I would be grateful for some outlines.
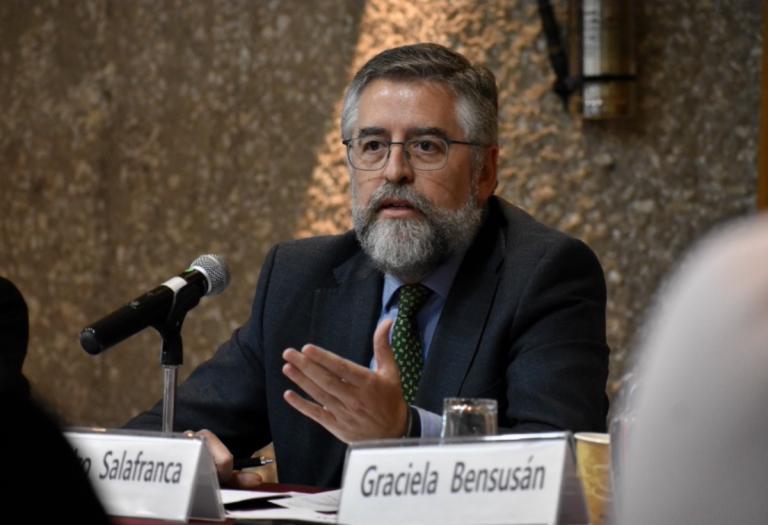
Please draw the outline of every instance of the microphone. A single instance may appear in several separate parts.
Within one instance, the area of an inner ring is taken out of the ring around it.
[[[230,275],[225,262],[219,255],[208,254],[201,256],[194,260],[186,271],[139,297],[122,307],[83,329],[80,334],[80,344],[87,353],[96,355],[148,327],[163,323],[174,310],[178,293],[183,289],[186,296],[191,298],[191,305],[185,300],[183,308],[190,309],[195,306],[203,296],[213,296],[222,292],[229,285]]]

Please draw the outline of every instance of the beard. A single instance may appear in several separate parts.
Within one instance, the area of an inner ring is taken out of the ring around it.
[[[466,249],[472,241],[482,222],[483,208],[478,203],[477,195],[478,189],[477,178],[473,176],[470,193],[467,200],[461,208],[454,210],[437,207],[425,197],[415,191],[411,185],[399,185],[386,182],[374,192],[367,205],[361,205],[358,198],[356,183],[352,182],[352,212],[354,228],[362,248],[380,271],[394,275],[404,282],[416,282],[427,276],[452,255]],[[421,214],[415,217],[387,219],[378,219],[377,215],[383,202],[389,199],[405,201]]]

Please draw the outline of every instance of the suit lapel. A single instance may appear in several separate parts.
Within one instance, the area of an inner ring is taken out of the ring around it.
[[[312,292],[312,314],[308,342],[322,347],[352,361],[368,367],[372,356],[372,339],[373,327],[379,314],[383,278],[369,263],[366,256],[358,250],[348,259],[335,269],[326,283]],[[337,487],[340,482],[346,445],[334,437],[319,425],[314,424],[295,413],[299,420],[298,428],[303,429],[303,442],[324,451],[323,461],[316,467],[316,478],[320,484]]]
[[[415,405],[437,413],[442,412],[442,398],[458,396],[467,373],[478,349],[499,281],[499,269],[504,255],[504,241],[498,225],[499,217],[490,209],[489,216],[475,242],[468,251],[452,286],[430,346],[416,399]]]
[[[373,354],[372,345],[373,328],[380,312],[381,291],[383,284],[383,279],[380,273],[371,266],[366,256],[359,252],[334,270],[337,286],[316,289],[314,293],[311,335],[311,342],[332,351],[345,358],[365,366],[369,365]]]

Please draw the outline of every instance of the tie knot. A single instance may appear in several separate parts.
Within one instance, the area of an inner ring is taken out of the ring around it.
[[[398,308],[403,315],[410,317],[416,314],[421,308],[431,293],[431,290],[427,287],[418,283],[404,285],[399,289]]]

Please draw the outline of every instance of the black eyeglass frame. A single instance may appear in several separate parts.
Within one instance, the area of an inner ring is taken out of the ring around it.
[[[425,169],[426,168],[417,168],[412,165],[410,159],[411,155],[406,148],[406,144],[417,142],[422,139],[416,138],[405,141],[386,141],[387,147],[387,152],[384,162],[380,167],[374,168],[361,168],[356,166],[352,160],[351,155],[351,142],[360,139],[365,138],[365,135],[341,140],[342,144],[347,147],[347,158],[354,169],[362,171],[377,171],[385,168],[389,161],[391,154],[391,145],[402,145],[404,149],[404,155],[407,162],[412,169],[420,171],[435,171],[444,168],[448,161],[450,151],[450,147],[454,144],[465,145],[473,147],[487,148],[488,146],[484,144],[459,140],[455,140],[445,137],[432,137],[444,141],[447,145],[444,163],[438,167]]]

